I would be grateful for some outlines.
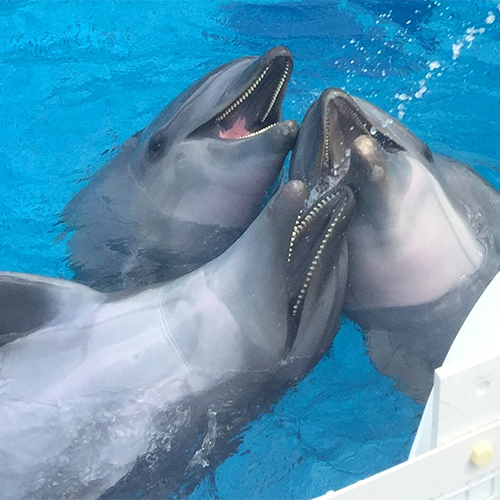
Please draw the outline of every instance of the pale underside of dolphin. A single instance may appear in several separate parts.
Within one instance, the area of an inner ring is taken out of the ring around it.
[[[349,189],[332,190],[298,216],[306,195],[303,183],[293,182],[283,186],[240,239],[219,257],[182,278],[133,293],[105,294],[73,282],[20,274],[0,273],[0,423],[0,482],[3,500],[62,498],[128,498],[140,490],[145,497],[157,498],[189,493],[203,475],[217,465],[232,450],[229,442],[247,422],[269,407],[285,388],[302,378],[328,348],[337,330],[347,276],[347,259],[344,235],[355,204]]]
[[[276,181],[285,158],[297,138],[298,126],[295,121],[281,121],[281,105],[292,70],[293,62],[290,52],[285,47],[275,47],[261,57],[246,57],[227,63],[201,78],[177,97],[145,128],[126,141],[114,158],[97,172],[88,185],[75,195],[65,208],[63,220],[71,236],[68,244],[70,265],[75,273],[75,280],[101,291],[111,291],[149,285],[182,276],[218,256],[238,238],[261,210],[266,195]]]
[[[426,400],[432,386],[434,369],[440,366],[460,327],[479,296],[500,268],[500,194],[469,167],[451,158],[432,153],[426,145],[394,118],[362,99],[353,98],[340,89],[327,89],[311,107],[303,121],[291,165],[291,178],[302,179],[310,186],[345,184],[354,188],[357,204],[356,213],[348,230],[349,270],[345,307],[346,313],[363,327],[367,340],[368,352],[380,371],[399,380],[400,386],[418,400]]]

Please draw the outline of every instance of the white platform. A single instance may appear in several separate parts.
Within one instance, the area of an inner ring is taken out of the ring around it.
[[[434,388],[425,409],[408,461],[336,492],[329,492],[316,500],[489,500],[500,499],[500,272],[480,298],[466,320],[451,348],[442,367],[436,370]]]

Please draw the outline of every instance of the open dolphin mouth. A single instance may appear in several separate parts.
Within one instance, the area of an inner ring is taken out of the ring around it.
[[[351,97],[340,89],[329,89],[323,93],[321,100],[323,131],[322,166],[322,173],[336,180],[341,180],[348,172],[351,160],[352,145],[359,136],[370,136],[386,151],[401,151],[403,148],[378,127],[372,123]]]
[[[294,278],[291,285],[289,305],[290,315],[298,324],[305,300],[314,276],[323,262],[329,266],[334,259],[333,254],[337,253],[346,230],[354,197],[352,192],[348,187],[340,186],[327,191],[310,206],[299,213],[292,232],[288,256],[289,268],[289,275]]]
[[[291,75],[293,64],[292,55],[285,49],[280,49],[280,55],[275,56],[264,66],[241,94],[237,97],[225,108],[195,132],[227,140],[245,139],[262,133],[277,125],[281,118],[281,107],[287,85]]]

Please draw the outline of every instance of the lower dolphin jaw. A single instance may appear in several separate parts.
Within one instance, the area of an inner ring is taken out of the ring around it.
[[[297,218],[291,237],[288,259],[289,265],[289,275],[294,277],[296,281],[295,285],[291,284],[289,307],[291,316],[299,320],[310,285],[315,276],[316,271],[327,253],[331,254],[331,245],[339,246],[347,228],[347,223],[353,211],[354,202],[352,191],[348,188],[343,186],[331,189],[318,198],[313,205],[303,209]]]
[[[246,139],[266,132],[280,123],[281,115],[281,106],[292,69],[293,63],[290,53],[279,55],[268,61],[244,91],[225,108],[210,120],[192,133],[191,135],[206,135],[224,140],[237,140]]]

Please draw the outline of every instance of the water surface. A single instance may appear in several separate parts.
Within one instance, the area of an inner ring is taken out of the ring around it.
[[[261,53],[278,44],[287,45],[295,56],[295,68],[284,105],[285,118],[301,119],[311,102],[328,86],[337,86],[376,104],[399,118],[434,149],[471,164],[483,175],[500,188],[500,4],[496,1],[353,0],[263,1],[189,1],[42,2],[22,1],[0,3],[0,114],[4,123],[0,139],[0,269],[70,278],[58,216],[67,202],[114,153],[122,142],[150,121],[164,105],[203,73],[235,57]],[[376,372],[365,353],[361,332],[346,320],[330,352],[304,381],[284,396],[270,412],[248,426],[238,453],[227,460],[192,494],[192,498],[253,499],[306,498],[337,489],[403,461],[407,455],[423,409],[397,390],[394,382]]]

